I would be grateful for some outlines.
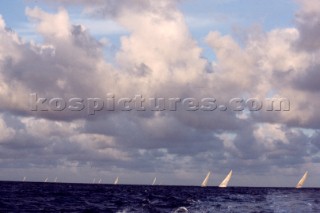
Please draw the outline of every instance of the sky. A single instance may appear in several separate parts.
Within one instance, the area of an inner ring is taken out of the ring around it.
[[[305,187],[320,187],[320,113],[320,83],[320,0],[282,0],[243,1],[239,0],[163,0],[159,1],[139,0],[135,1],[95,0],[55,0],[31,1],[33,0],[0,1],[0,180],[21,181],[25,176],[28,181],[52,181],[57,177],[60,182],[92,183],[93,179],[102,179],[102,183],[112,183],[117,176],[122,184],[151,184],[155,176],[159,184],[176,185],[200,185],[209,170],[212,174],[208,184],[216,187],[232,169],[231,186],[259,186],[294,187],[306,170],[310,173]],[[281,110],[269,110],[269,99],[285,101]],[[158,103],[158,108],[152,105],[155,98]],[[244,104],[241,110],[233,104]]]

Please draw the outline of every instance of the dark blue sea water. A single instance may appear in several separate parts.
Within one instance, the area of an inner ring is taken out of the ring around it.
[[[254,188],[232,187],[223,189],[215,187],[202,188],[198,187],[172,186],[152,186],[85,184],[36,183],[18,182],[0,182],[0,212],[106,212],[150,212],[154,213],[159,212],[235,212],[243,213],[250,212],[295,212],[299,213],[310,212],[320,212],[320,189],[305,189],[277,188]]]

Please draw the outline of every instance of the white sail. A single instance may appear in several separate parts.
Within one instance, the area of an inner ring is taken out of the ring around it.
[[[24,183],[26,181],[26,177],[24,177],[23,180]]]
[[[227,187],[232,175],[232,170],[231,170],[224,180],[223,180],[219,186],[219,187],[223,188]]]
[[[56,183],[58,178],[56,177],[55,176],[54,182]]]
[[[114,185],[117,185],[119,181],[119,177],[117,177],[114,182]]]
[[[207,176],[206,176],[201,185],[201,187],[206,187],[208,183],[208,182],[211,172],[208,172]]]
[[[45,183],[48,182],[48,176],[44,181]]]
[[[156,181],[156,176],[153,181],[152,185],[155,185]]]
[[[306,180],[308,175],[308,171],[307,170],[296,186],[296,188],[302,188],[302,187],[304,184]]]
[[[98,183],[99,185],[101,183],[102,179],[100,179]]]

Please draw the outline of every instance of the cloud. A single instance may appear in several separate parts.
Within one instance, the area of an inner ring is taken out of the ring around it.
[[[0,18],[0,74],[0,109],[2,113],[0,120],[0,142],[0,166],[26,168],[51,167],[59,169],[72,167],[73,172],[90,171],[93,167],[101,174],[112,176],[116,172],[124,174],[130,172],[173,174],[176,178],[191,182],[190,177],[184,177],[187,170],[194,175],[209,169],[221,174],[232,168],[242,175],[265,174],[286,169],[288,175],[296,174],[290,167],[303,169],[311,163],[318,162],[319,147],[317,143],[320,116],[318,112],[317,60],[318,56],[316,18],[308,23],[306,17],[317,17],[316,9],[306,3],[298,13],[295,28],[272,29],[269,33],[254,29],[247,32],[246,41],[240,42],[233,36],[213,30],[205,37],[205,42],[216,57],[212,62],[203,57],[203,50],[189,31],[184,15],[176,6],[178,1],[155,1],[139,0],[139,4],[128,1],[71,1],[60,0],[55,3],[60,6],[72,4],[82,5],[89,17],[109,23],[110,19],[127,31],[120,38],[120,45],[111,61],[105,57],[105,52],[108,47],[89,32],[91,22],[71,24],[82,20],[74,21],[66,8],[62,7],[55,12],[47,12],[39,8],[26,8],[26,14],[41,38],[38,42],[23,41],[16,32],[6,28],[4,20]],[[109,92],[117,97],[134,97],[137,93],[146,97],[183,98],[192,97],[200,100],[205,97],[215,97],[219,106],[236,97],[265,99],[270,98],[288,98],[291,104],[290,111],[271,112],[264,109],[258,112],[238,112],[218,110],[213,112],[191,111],[184,110],[156,112],[151,110],[123,112],[119,110],[112,112],[104,111],[89,117],[86,112],[30,112],[30,93],[37,93],[38,97],[84,98],[93,97],[105,98]],[[311,128],[315,133],[310,137],[300,128]],[[137,174],[136,182],[140,180]]]
[[[38,8],[34,8],[34,9],[27,8],[26,11],[26,15],[30,18],[40,22],[37,24],[37,28],[38,32],[48,37],[55,37],[61,39],[66,39],[70,32],[69,25],[69,17],[67,11],[63,9],[60,9],[57,14],[49,14],[45,12]]]
[[[1,117],[0,124],[0,131],[1,135],[0,139],[0,143],[5,141],[12,140],[15,136],[15,130],[13,128],[9,128],[6,124],[4,120]]]
[[[302,9],[298,12],[296,16],[297,16],[296,20],[297,26],[300,32],[300,38],[298,42],[298,47],[304,50],[309,51],[317,51],[320,47],[320,41],[319,36],[320,32],[319,27],[320,26],[319,15],[320,9],[319,4],[319,0],[313,0],[309,1],[298,1],[301,5]]]
[[[3,29],[5,28],[5,23],[2,16],[0,16],[0,28]]]
[[[72,14],[71,18],[72,18],[72,22],[78,25],[82,25],[86,27],[91,32],[89,33],[95,36],[101,36],[118,35],[122,35],[127,33],[127,31],[114,21],[101,19],[87,19],[85,16],[81,17],[83,16],[78,17],[77,15],[73,14]],[[73,18],[74,15],[75,18]]]
[[[123,12],[127,11],[131,11],[135,13],[147,12],[156,13],[166,13],[168,16],[170,13],[170,11],[175,10],[175,3],[180,0],[173,0],[175,1],[170,0],[154,1],[144,0],[140,0],[133,2],[129,0],[124,0],[120,3],[115,0],[109,0],[105,1],[101,0],[94,0],[89,2],[84,0],[70,0],[72,1],[64,0],[53,1],[51,0],[47,0],[47,2],[52,2],[64,5],[68,4],[71,5],[82,5],[86,7],[86,12],[93,13],[98,16],[108,16],[114,17],[123,15]]]

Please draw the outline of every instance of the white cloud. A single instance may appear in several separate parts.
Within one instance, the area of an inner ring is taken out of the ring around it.
[[[2,16],[0,14],[0,29],[4,29],[5,27],[5,23]]]
[[[318,129],[320,121],[318,96],[320,89],[312,82],[319,77],[316,71],[318,63],[311,59],[319,57],[319,47],[314,45],[311,52],[305,41],[304,33],[309,33],[310,42],[317,45],[318,31],[310,28],[305,16],[317,16],[308,4],[300,12],[296,28],[276,29],[269,32],[249,31],[246,41],[240,44],[236,38],[213,31],[208,34],[205,40],[216,56],[216,61],[208,61],[202,57],[203,50],[191,35],[185,17],[175,6],[175,1],[153,1],[139,0],[139,4],[128,1],[76,1],[62,1],[58,2],[84,5],[86,12],[101,20],[88,20],[71,16],[67,10],[62,8],[55,13],[49,13],[39,8],[26,9],[26,13],[43,41],[31,42],[21,40],[17,33],[5,29],[5,22],[0,17],[0,109],[6,113],[0,121],[1,142],[0,151],[2,158],[13,163],[22,163],[26,167],[37,165],[69,165],[84,166],[93,165],[98,168],[112,170],[150,172],[176,170],[176,178],[181,178],[187,170],[196,173],[214,165],[217,172],[225,173],[226,167],[233,167],[246,174],[264,173],[286,167],[303,167],[315,161],[319,148],[317,143],[309,142],[310,137],[298,128]],[[292,106],[290,112],[268,112],[246,113],[244,117],[232,112],[188,112],[184,111],[170,112],[102,112],[97,116],[87,117],[86,113],[56,112],[32,113],[28,107],[30,93],[38,93],[39,97],[97,97],[104,98],[109,91],[120,97],[133,97],[137,92],[147,97],[156,95],[166,97],[214,97],[222,103],[236,97],[254,97],[262,99],[271,97],[283,97],[291,100]],[[91,33],[98,35],[121,34],[121,44],[111,63],[104,58],[104,43],[97,40]]]
[[[37,26],[37,28],[38,32],[44,35],[48,36],[52,36],[56,37],[60,39],[65,39],[70,35],[69,22],[69,16],[67,11],[63,9],[60,9],[57,14],[50,14],[43,11],[39,8],[32,8],[34,9],[27,8],[25,13],[29,16],[28,17],[37,21],[40,21]]]
[[[118,35],[122,35],[127,33],[127,31],[125,29],[115,22],[111,20],[104,20],[90,19],[83,17],[79,17],[71,15],[72,23],[80,25],[78,24],[80,24],[85,26],[90,32],[90,34],[97,36],[101,36]]]
[[[13,139],[15,135],[15,130],[12,128],[8,127],[2,117],[0,117],[0,143],[5,141],[5,142],[9,141]]]

